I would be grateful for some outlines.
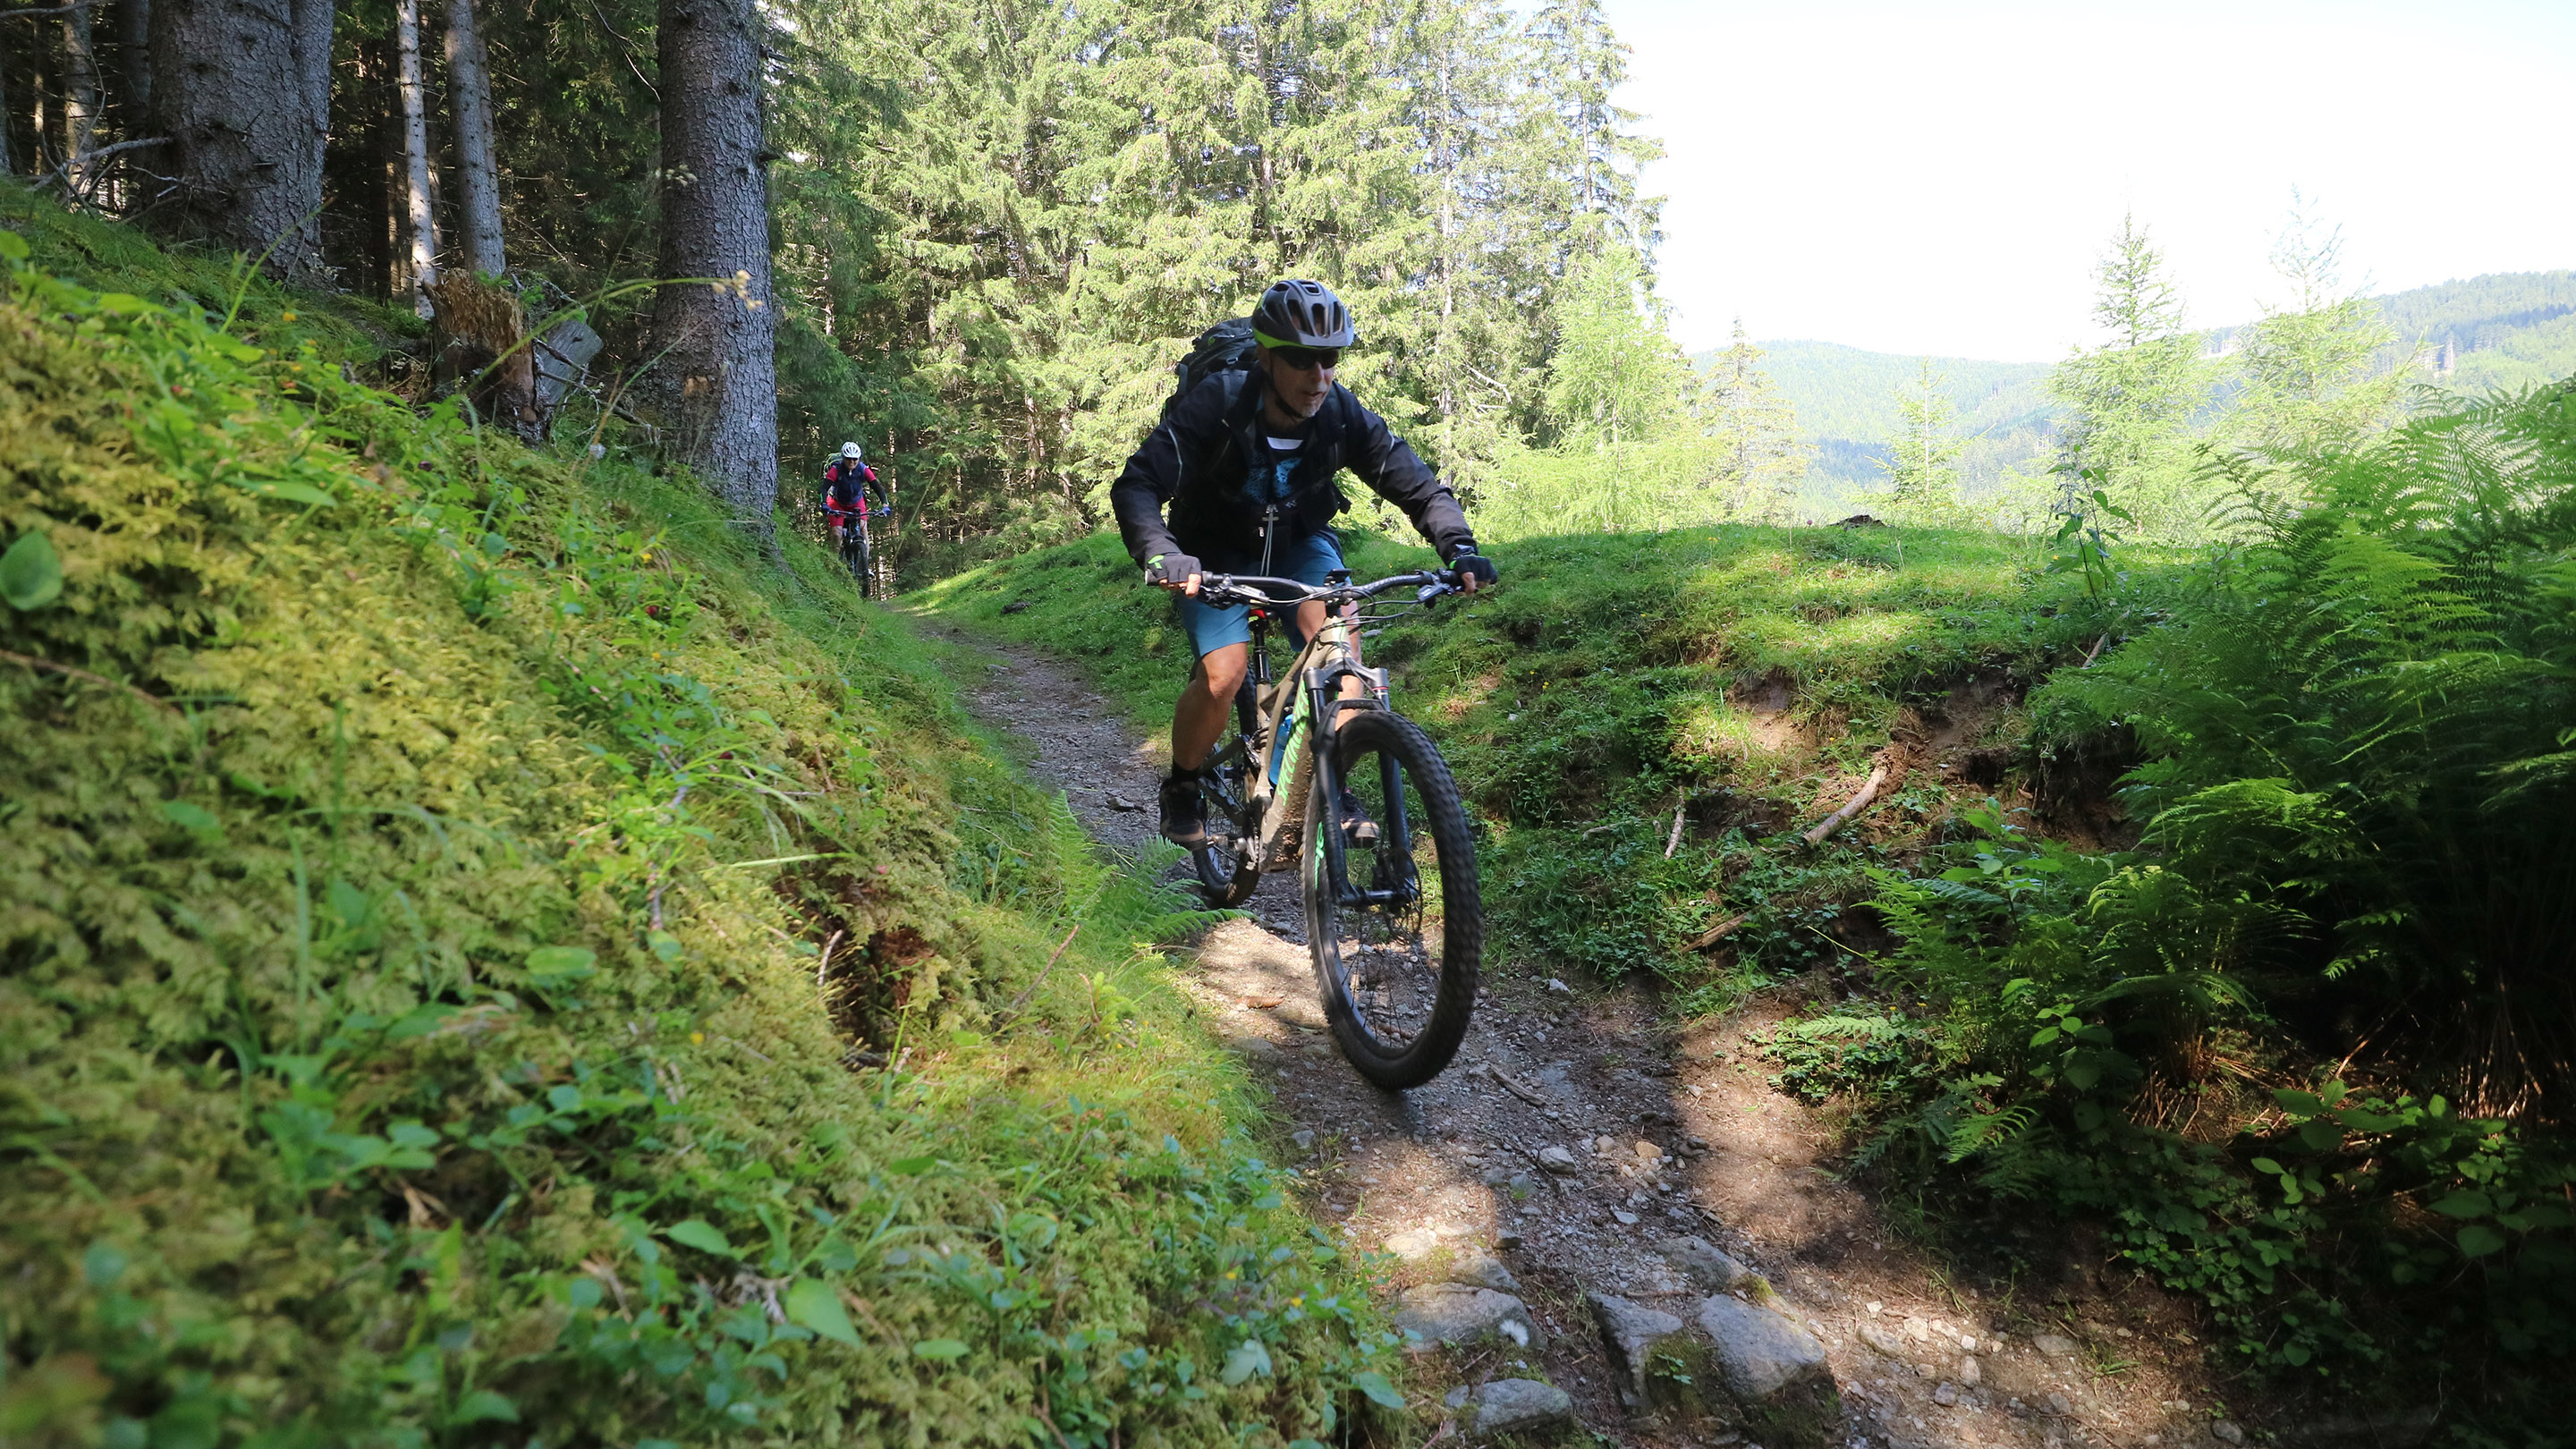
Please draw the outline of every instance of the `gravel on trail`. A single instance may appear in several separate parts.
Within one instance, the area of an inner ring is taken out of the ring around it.
[[[1979,1294],[1894,1233],[1867,1197],[1830,1173],[1837,1138],[1825,1114],[1772,1090],[1749,1035],[1788,1015],[1795,1000],[1755,1001],[1720,1018],[1675,1028],[1643,990],[1557,982],[1501,942],[1490,944],[1476,1018],[1453,1066],[1426,1087],[1393,1094],[1362,1081],[1324,1030],[1293,876],[1265,878],[1247,914],[1212,928],[1176,966],[1214,1030],[1268,1089],[1277,1152],[1296,1169],[1306,1209],[1360,1250],[1385,1254],[1380,1286],[1390,1311],[1430,1325],[1477,1323],[1452,1342],[1424,1344],[1416,1366],[1426,1415],[1462,1417],[1457,1434],[1477,1438],[1467,1404],[1540,1392],[1501,1384],[1538,1379],[1565,1391],[1581,1428],[1626,1446],[1758,1443],[1763,1423],[1628,1408],[1592,1299],[1602,1294],[1695,1324],[1713,1292],[1729,1293],[1785,1320],[1766,1329],[1820,1342],[1839,1402],[1839,1422],[1771,1435],[1771,1449],[1803,1440],[1837,1446],[2210,1446],[2237,1429],[2216,1407],[2184,1313],[2138,1283],[2106,1286],[2080,1271],[2055,1288]],[[1063,791],[1076,818],[1102,845],[1133,853],[1155,835],[1165,751],[1069,668],[1038,653],[922,619],[926,631],[958,647],[965,705],[1009,740],[1036,782]]]

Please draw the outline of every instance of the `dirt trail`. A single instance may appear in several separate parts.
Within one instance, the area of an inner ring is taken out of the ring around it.
[[[1560,983],[1513,960],[1508,942],[1490,947],[1477,1017],[1455,1064],[1434,1083],[1407,1093],[1385,1093],[1360,1080],[1323,1030],[1292,877],[1265,880],[1249,919],[1226,922],[1199,942],[1181,980],[1271,1094],[1282,1158],[1298,1167],[1308,1207],[1362,1250],[1390,1252],[1385,1291],[1460,1279],[1516,1293],[1544,1331],[1535,1349],[1502,1342],[1442,1350],[1421,1364],[1435,1387],[1540,1377],[1568,1391],[1580,1426],[1621,1445],[1734,1444],[1739,1435],[1633,1415],[1623,1408],[1588,1294],[1607,1292],[1687,1319],[1707,1293],[1656,1249],[1671,1238],[1696,1235],[1763,1275],[1823,1343],[1844,1410],[1833,1444],[2234,1445],[2242,1436],[2207,1403],[2185,1323],[2144,1289],[2107,1289],[2087,1278],[2009,1291],[1957,1282],[1895,1235],[1871,1201],[1825,1172],[1834,1136],[1822,1114],[1772,1090],[1746,1036],[1789,1013],[1784,1000],[1677,1033],[1644,994]],[[1027,650],[932,628],[992,662],[963,686],[970,710],[1023,743],[1032,775],[1066,795],[1095,839],[1132,850],[1154,833],[1162,751],[1068,669]]]

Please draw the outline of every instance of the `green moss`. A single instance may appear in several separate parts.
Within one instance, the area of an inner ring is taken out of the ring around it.
[[[1684,1425],[1712,1424],[1733,1428],[1740,1417],[1720,1378],[1709,1344],[1696,1333],[1685,1331],[1659,1338],[1650,1349],[1646,1372],[1646,1393],[1649,1406],[1654,1411]]]
[[[61,562],[59,598],[0,612],[0,961],[0,1423],[45,1442],[631,1443],[649,1439],[1083,1444],[1319,1437],[1356,1406],[1354,1376],[1386,1366],[1388,1340],[1334,1244],[1296,1215],[1244,1137],[1251,1091],[1165,984],[1152,943],[1188,924],[1151,874],[1092,854],[1062,806],[999,766],[951,700],[936,658],[799,543],[784,574],[746,556],[703,494],[672,482],[533,455],[346,381],[325,335],[246,340],[120,276],[194,275],[112,229],[46,219],[48,248],[86,247],[97,292],[13,260],[0,310],[0,542],[42,535]]]

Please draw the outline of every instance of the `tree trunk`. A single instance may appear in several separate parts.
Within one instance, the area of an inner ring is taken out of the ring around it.
[[[0,175],[14,174],[10,133],[14,118],[8,109],[7,90],[8,75],[13,49],[9,42],[11,38],[4,30],[0,30]]]
[[[760,81],[761,52],[752,0],[660,0],[658,46],[664,179],[660,276],[667,281],[698,276],[731,279],[725,286],[666,285],[658,291],[653,332],[668,361],[664,389],[681,456],[725,499],[740,530],[774,553],[773,518],[777,493],[777,408]]]
[[[434,311],[426,289],[435,279],[436,229],[431,203],[429,159],[420,39],[419,0],[396,0],[397,76],[404,169],[400,192],[409,245],[409,287],[415,312],[424,318]]]
[[[477,28],[473,0],[449,0],[446,54],[461,181],[459,216],[465,263],[474,273],[497,276],[505,270],[500,196],[494,149],[493,111],[485,50]]]
[[[129,137],[145,135],[152,114],[153,72],[150,50],[151,0],[117,0],[116,13],[119,47],[120,105]]]
[[[272,274],[310,284],[326,284],[318,221],[328,117],[332,0],[292,0],[262,7],[247,0],[163,0],[152,9],[150,54],[159,134],[166,135],[181,189],[164,216],[181,233],[210,237],[256,256],[265,251]]]
[[[64,40],[63,101],[65,120],[65,160],[74,163],[91,150],[103,100],[90,8],[72,9],[64,15]],[[71,190],[78,191],[81,181],[75,164]]]

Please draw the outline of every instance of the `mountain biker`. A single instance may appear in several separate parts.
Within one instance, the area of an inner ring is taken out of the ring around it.
[[[1261,573],[1319,586],[1344,565],[1331,520],[1349,505],[1335,478],[1345,468],[1404,513],[1471,590],[1497,577],[1493,564],[1481,556],[1453,493],[1387,425],[1334,379],[1341,354],[1358,342],[1354,319],[1336,294],[1314,281],[1289,279],[1267,288],[1249,321],[1254,347],[1248,366],[1215,371],[1175,398],[1160,423],[1131,456],[1109,492],[1126,547],[1152,584],[1178,594],[1197,663],[1176,707],[1171,741],[1173,768],[1161,791],[1162,834],[1175,843],[1194,847],[1207,839],[1199,775],[1221,734],[1247,666],[1250,625],[1245,608],[1212,608],[1195,597],[1206,573]],[[1299,648],[1325,620],[1325,605],[1308,600],[1288,620],[1292,643]],[[1346,828],[1365,823],[1346,791],[1340,806]]]
[[[869,594],[872,565],[864,518],[871,513],[880,517],[891,514],[891,497],[864,458],[861,445],[850,440],[824,469],[822,504],[836,554],[852,564],[863,598]],[[872,490],[878,506],[869,508]]]
[[[861,512],[873,511],[879,517],[891,512],[891,503],[874,470],[865,461],[861,445],[855,441],[844,442],[838,455],[824,468],[822,504],[837,549],[843,544],[845,530]],[[871,511],[869,502],[872,491],[878,505]]]

